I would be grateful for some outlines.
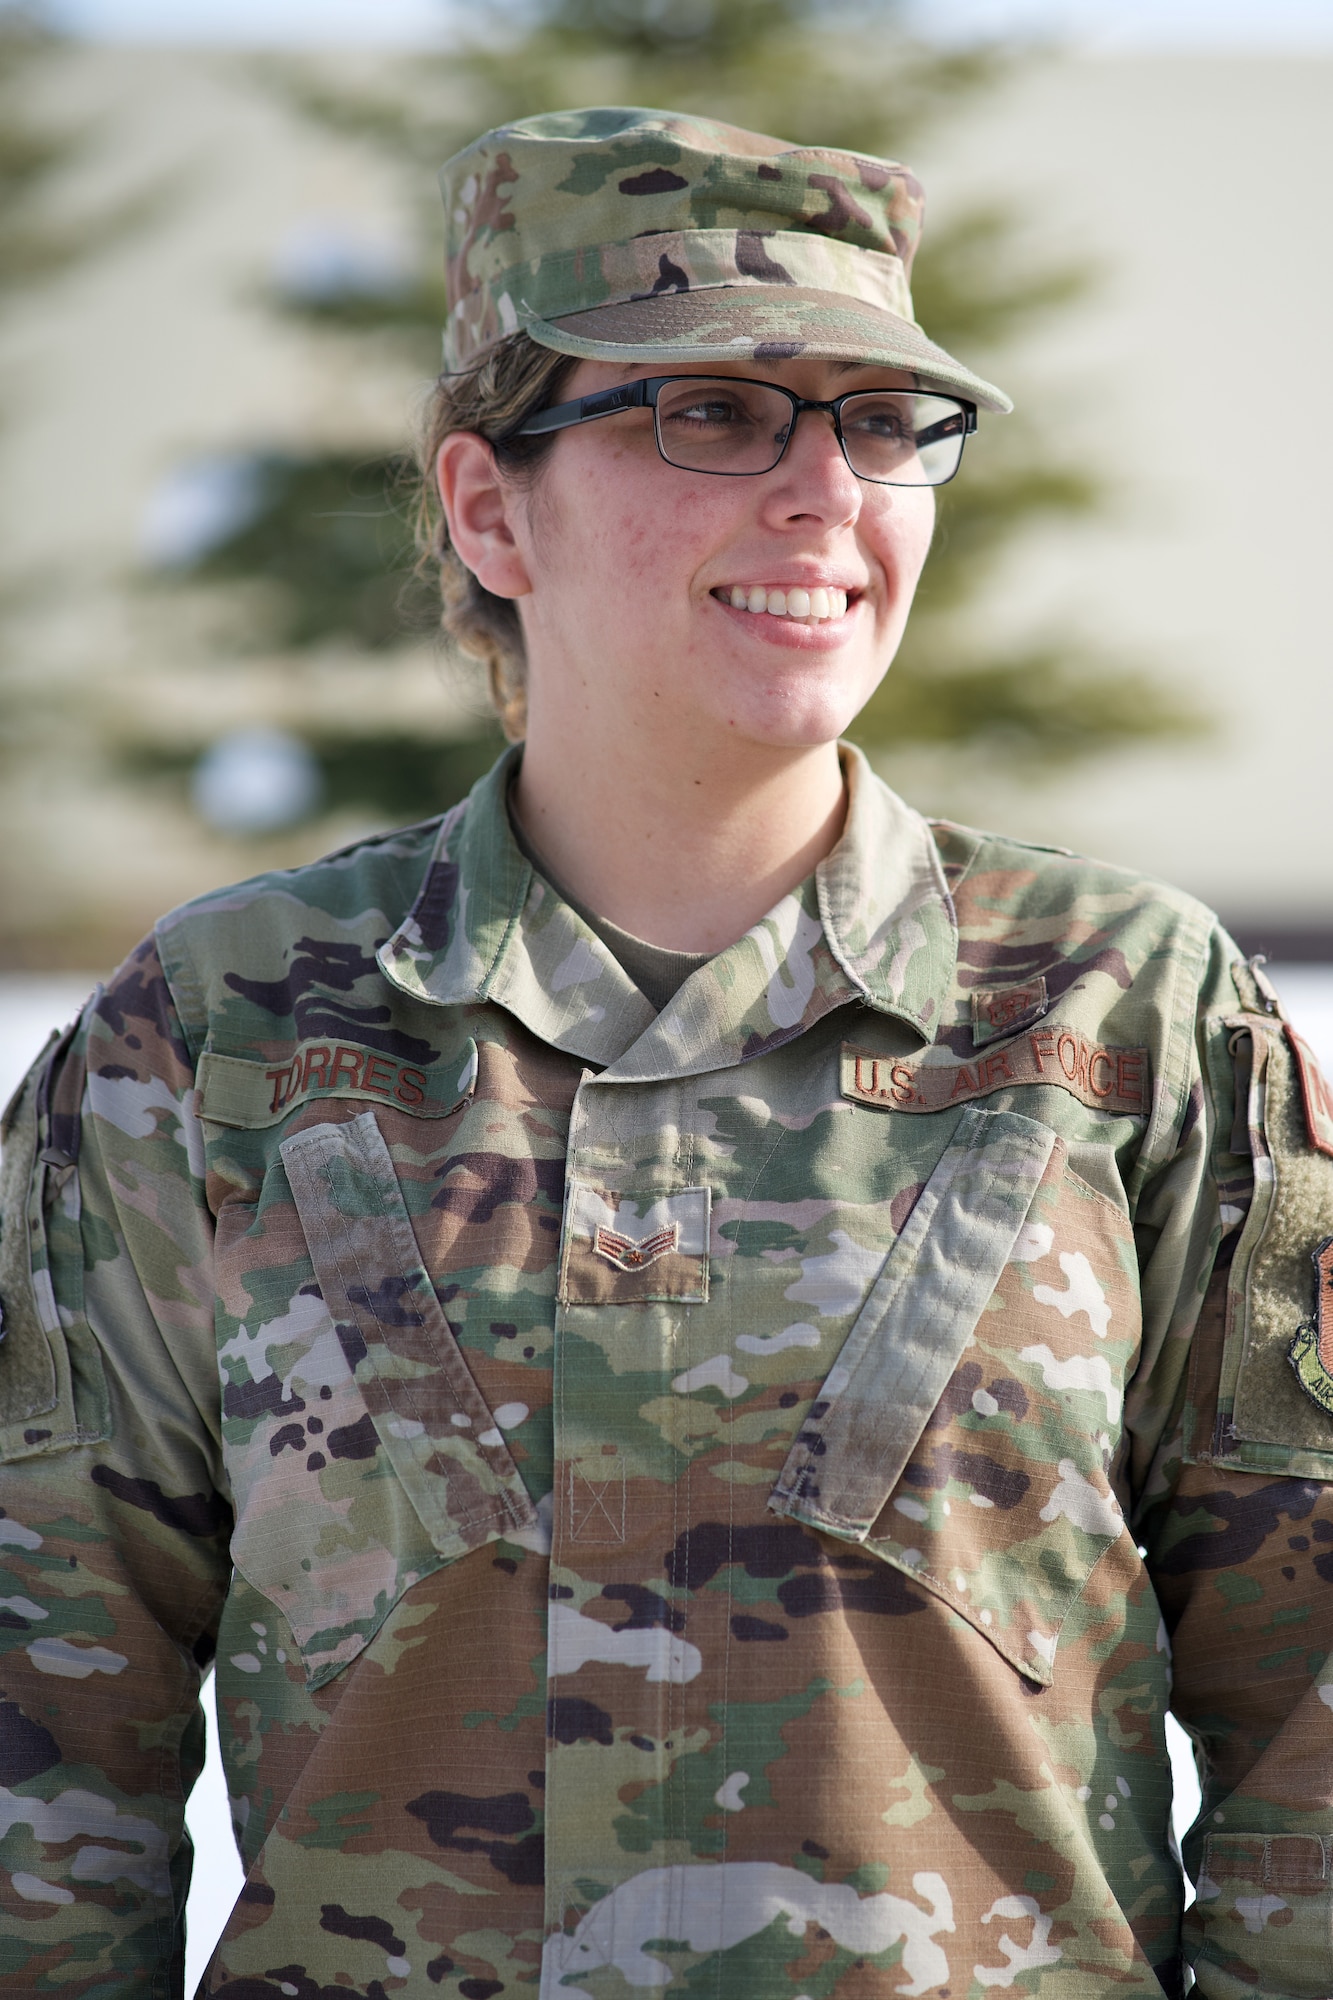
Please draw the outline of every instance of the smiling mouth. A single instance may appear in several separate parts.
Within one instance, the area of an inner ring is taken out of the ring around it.
[[[737,584],[730,587],[722,586],[710,592],[715,599],[736,609],[757,615],[785,617],[809,624],[844,618],[849,605],[858,602],[860,592],[834,588],[816,587],[808,589],[800,587],[772,588],[761,585],[746,586]]]

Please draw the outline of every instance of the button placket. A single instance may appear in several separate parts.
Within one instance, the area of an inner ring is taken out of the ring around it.
[[[550,1854],[581,1856],[579,1884],[553,1865],[547,1880],[547,1926],[557,1937],[574,1915],[586,1916],[583,1877],[615,1885],[634,1865],[612,1829],[626,1782],[662,1808],[645,1833],[654,1847],[671,1839],[666,1817],[672,1769],[685,1748],[685,1684],[703,1665],[665,1591],[660,1621],[647,1620],[635,1602],[651,1596],[683,1496],[672,1469],[642,1457],[639,1412],[645,1398],[668,1396],[679,1369],[678,1328],[707,1290],[709,1188],[680,1186],[681,1163],[694,1160],[694,1138],[677,1139],[680,1086],[607,1083],[584,1072],[572,1111],[555,1323],[554,1439],[556,1464],[548,1654],[547,1834]],[[548,1979],[562,1952],[554,1938],[547,1951]],[[603,1825],[605,1838],[589,1851],[588,1828]],[[654,1156],[640,1159],[636,1140],[650,1137]],[[596,1731],[597,1759],[583,1732]]]

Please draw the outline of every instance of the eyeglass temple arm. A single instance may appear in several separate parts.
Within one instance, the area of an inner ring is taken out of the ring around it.
[[[641,379],[633,382],[544,409],[531,416],[510,436],[528,436],[544,434],[582,421],[645,405],[650,382]]]
[[[958,420],[951,416],[937,421],[916,433],[917,445],[929,444],[949,435]],[[977,415],[975,406],[955,398],[964,417],[964,437],[972,435],[977,431]]]

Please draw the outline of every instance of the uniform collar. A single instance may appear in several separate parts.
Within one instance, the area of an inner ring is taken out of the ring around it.
[[[835,1007],[857,1001],[896,1017],[932,1041],[956,971],[956,919],[929,826],[876,777],[858,750],[842,746],[850,802],[843,835],[811,879],[786,896],[741,939],[692,975],[658,1017],[598,936],[541,880],[514,841],[505,800],[522,751],[512,748],[442,824],[422,888],[409,914],[377,954],[387,979],[416,998],[441,1005],[500,1004],[542,1040],[628,1082],[708,1072],[766,1052],[804,1032]]]

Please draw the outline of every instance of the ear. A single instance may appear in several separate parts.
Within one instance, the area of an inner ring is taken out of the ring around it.
[[[456,432],[446,438],[438,451],[435,468],[437,483],[454,549],[485,589],[504,599],[529,595],[532,585],[515,532],[521,496],[501,475],[490,443],[475,432]]]

